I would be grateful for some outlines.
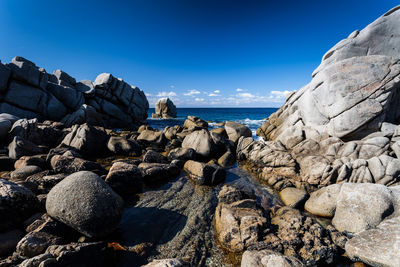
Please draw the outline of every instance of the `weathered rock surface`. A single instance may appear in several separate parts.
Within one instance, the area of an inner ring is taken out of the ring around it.
[[[279,194],[284,204],[287,206],[295,208],[301,208],[308,196],[307,192],[303,189],[300,189],[292,187],[288,187],[284,189],[279,193]]]
[[[180,259],[163,259],[161,260],[154,260],[151,262],[145,265],[142,266],[144,267],[178,267],[191,266],[187,263],[186,263]]]
[[[164,118],[162,119],[176,118],[177,114],[176,110],[176,106],[173,103],[169,98],[162,98],[157,101],[155,105],[155,113],[152,114],[152,118]]]
[[[176,166],[172,164],[154,163],[140,163],[138,166],[139,168],[142,172],[143,178],[143,182],[151,185],[151,183],[165,181],[176,178],[179,174],[180,173],[180,169]]]
[[[184,128],[202,128],[207,129],[208,127],[208,123],[200,118],[198,117],[192,116],[188,116],[184,123]]]
[[[64,223],[89,237],[95,237],[104,236],[112,232],[118,224],[122,213],[123,201],[99,176],[91,172],[85,171],[81,171],[68,176],[59,183],[49,192],[46,202],[46,209],[48,214],[52,217]]]
[[[279,253],[270,250],[252,251],[247,251],[243,252],[241,263],[241,267],[301,267],[305,265],[295,257],[285,256]]]
[[[142,148],[141,147],[135,140],[127,139],[126,137],[120,136],[111,136],[107,144],[107,148],[112,152],[119,155],[140,156],[142,152]]]
[[[230,140],[231,140],[236,143],[241,136],[247,137],[251,137],[252,135],[252,133],[250,129],[246,126],[242,124],[234,122],[228,121],[226,121],[224,126],[227,134]]]
[[[334,216],[339,193],[342,185],[336,184],[321,189],[314,192],[310,194],[310,198],[306,201],[305,206],[305,210],[315,215],[319,216],[328,217],[332,217]]]
[[[121,79],[114,78],[111,74],[104,73],[99,75],[93,83],[87,80],[78,82],[64,71],[57,70],[52,74],[47,73],[44,69],[37,67],[33,62],[21,57],[16,57],[8,64],[0,64],[0,93],[2,100],[0,104],[0,113],[5,112],[23,118],[36,118],[43,120],[63,121],[68,126],[78,123],[87,123],[95,125],[114,127],[123,127],[130,128],[147,117],[148,102],[146,97],[141,90],[128,84]],[[5,128],[6,122],[2,121]]]
[[[25,187],[16,184],[0,178],[0,218],[2,218],[0,221],[0,229],[1,231],[5,230],[10,227],[14,227],[25,220],[31,215],[37,211],[38,207],[38,201],[35,195],[30,190]]]
[[[195,131],[185,137],[182,144],[182,148],[190,148],[195,150],[197,154],[201,155],[205,157],[209,157],[212,156],[215,150],[215,144],[211,135],[206,129],[202,129],[202,130]]]
[[[141,192],[142,188],[142,174],[140,170],[137,166],[130,164],[122,162],[116,162],[111,167],[105,181],[115,192],[123,196],[135,193]]]

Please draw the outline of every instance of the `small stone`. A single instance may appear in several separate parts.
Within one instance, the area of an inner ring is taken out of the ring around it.
[[[292,187],[288,187],[284,189],[279,193],[279,194],[284,204],[287,206],[295,208],[301,208],[308,196],[308,194],[305,190]]]

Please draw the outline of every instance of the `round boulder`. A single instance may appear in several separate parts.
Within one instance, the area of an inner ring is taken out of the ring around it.
[[[60,221],[89,237],[100,237],[108,234],[115,230],[121,218],[123,206],[123,201],[120,196],[115,193],[97,174],[87,171],[81,171],[70,175],[53,187],[47,196],[46,205],[47,213],[52,217]]]

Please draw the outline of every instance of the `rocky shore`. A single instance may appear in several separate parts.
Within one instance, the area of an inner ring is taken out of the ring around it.
[[[16,56],[10,64],[0,64],[0,143],[0,266],[243,266],[400,266],[400,94],[400,7],[395,7],[362,30],[353,32],[325,54],[310,83],[288,97],[286,103],[264,123],[257,133],[263,139],[254,141],[251,130],[243,124],[227,121],[218,129],[209,130],[207,121],[190,115],[182,126],[166,127],[161,131],[141,122],[147,117],[148,102],[142,91],[109,74],[100,74],[94,83],[87,81],[77,82],[65,72],[56,71],[51,76],[28,60]],[[176,108],[168,98],[158,102],[154,118],[168,118],[176,116]]]

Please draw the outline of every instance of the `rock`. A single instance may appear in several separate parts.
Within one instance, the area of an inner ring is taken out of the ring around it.
[[[391,190],[385,186],[377,184],[371,184],[367,183],[359,184],[346,183],[341,186],[340,192],[337,197],[336,211],[332,221],[332,223],[338,231],[347,231],[351,233],[356,233],[376,227],[384,218],[393,212],[393,194]]]
[[[207,122],[203,120],[198,117],[192,116],[188,116],[184,123],[184,128],[190,128],[195,127],[207,129],[208,128],[208,124]]]
[[[218,205],[215,212],[215,226],[217,238],[221,245],[226,249],[232,252],[239,252],[243,251],[250,246],[260,242],[263,229],[267,227],[267,219],[255,200],[251,199],[242,199],[231,203],[221,202]],[[225,198],[221,192],[218,198]],[[225,192],[229,192],[231,190],[225,190]]]
[[[241,263],[241,267],[301,267],[305,265],[295,257],[285,256],[279,253],[270,250],[252,251],[247,250],[243,253]]]
[[[0,120],[9,120],[11,123],[12,126],[16,121],[20,120],[20,118],[11,114],[5,113],[0,113]]]
[[[81,158],[77,158],[72,156],[56,155],[51,158],[51,166],[55,173],[65,173],[69,174],[81,171],[92,171],[100,173],[104,172],[104,170],[101,166],[101,165],[95,162],[86,160]]]
[[[149,263],[145,265],[142,266],[144,267],[179,267],[190,266],[189,264],[180,259],[179,259],[173,258],[175,259],[170,259],[154,260]]]
[[[308,193],[303,189],[301,189],[290,187],[288,187],[279,192],[281,199],[285,205],[294,208],[301,208],[301,207],[304,203],[308,197]]]
[[[11,230],[9,231],[0,233],[0,257],[5,256],[9,254],[15,250],[16,246],[21,238],[24,236],[23,232],[19,230]]]
[[[166,126],[163,131],[163,132],[165,136],[168,140],[173,140],[177,138],[177,135],[179,131],[180,133],[182,129],[179,129],[179,125],[177,128],[176,126],[174,127]]]
[[[142,143],[147,146],[156,147],[164,147],[167,141],[163,133],[151,130],[143,130],[137,138],[136,140],[140,143]]]
[[[121,162],[116,162],[111,167],[105,181],[115,192],[123,196],[141,192],[142,190],[142,175],[140,169],[134,165]]]
[[[56,245],[62,243],[62,238],[42,232],[30,232],[25,236],[18,242],[16,251],[21,257],[25,257],[30,258],[38,255],[42,253],[51,245]]]
[[[303,263],[308,266],[328,264],[332,263],[337,254],[337,247],[333,242],[328,231],[323,228],[320,224],[316,222],[310,217],[303,215],[299,210],[288,207],[283,207],[276,211],[274,218],[273,216],[270,223],[277,228],[275,235],[281,240],[285,256],[286,255],[292,255],[302,260]],[[267,243],[272,242],[267,239],[265,239]]]
[[[140,156],[142,152],[142,148],[141,147],[135,140],[127,139],[126,137],[118,136],[111,136],[107,144],[108,149],[115,154],[119,155]]]
[[[399,115],[395,106],[397,95],[395,91],[399,82],[397,78],[400,70],[397,60],[398,56],[396,52],[400,38],[393,38],[389,43],[382,41],[397,35],[398,29],[392,26],[397,24],[400,17],[400,12],[396,9],[389,14],[382,16],[362,30],[358,35],[342,40],[325,54],[319,67],[314,71],[312,81],[307,85],[292,95],[286,102],[282,108],[275,113],[264,123],[259,132],[267,140],[275,140],[285,129],[296,124],[312,127],[320,132],[325,132],[330,135],[349,140],[353,140],[367,135],[380,129],[382,122],[395,123]]]
[[[75,86],[76,82],[76,80],[68,74],[67,73],[63,71],[58,69],[53,72],[53,75],[57,78],[58,82],[58,84],[66,86],[71,86],[71,87]]]
[[[195,160],[196,158],[196,152],[194,149],[190,148],[175,148],[169,152],[168,157],[169,160],[185,160],[183,161],[191,160]]]
[[[210,134],[206,129],[202,129],[202,130],[195,131],[192,133],[186,136],[182,144],[182,148],[190,148],[195,150],[197,154],[198,154],[207,158],[208,157],[212,156],[212,155],[214,151],[214,143],[212,138]]]
[[[47,213],[52,217],[64,223],[85,235],[89,237],[97,237],[104,236],[114,231],[118,224],[122,213],[123,201],[99,176],[91,172],[85,171],[81,171],[68,176],[51,189],[47,197],[46,204]]]
[[[76,83],[75,87],[77,91],[79,91],[83,93],[89,97],[93,97],[95,94],[95,89],[93,83],[89,80],[81,80],[81,81]]]
[[[400,240],[400,217],[398,216],[391,219],[386,219],[379,224],[376,228],[363,231],[348,241],[345,246],[346,253],[352,260],[360,260],[371,266],[400,266],[399,248]]]
[[[226,128],[217,128],[210,130],[210,134],[211,133],[213,132],[222,136],[225,138],[229,139],[229,138],[225,129]]]
[[[242,124],[236,123],[237,122],[226,121],[224,126],[229,139],[236,143],[241,136],[247,137],[251,137],[252,135],[252,133],[250,129],[246,126]]]
[[[0,63],[0,92],[6,91],[8,83],[11,73],[10,69],[6,66]]]
[[[232,152],[228,151],[227,150],[218,160],[218,164],[222,167],[228,167],[234,165],[236,163],[236,159],[234,154]]]
[[[74,148],[83,155],[95,155],[97,156],[102,153],[105,149],[105,145],[107,137],[106,133],[102,130],[97,129],[93,126],[86,124],[81,125],[77,125],[73,126],[71,132],[65,136],[61,144],[69,146]]]
[[[21,81],[23,81],[34,86],[39,86],[40,84],[41,73],[38,67],[32,62],[22,57],[17,56],[12,59],[11,63],[7,64],[8,68],[12,71],[12,78]]]
[[[176,110],[176,106],[173,103],[169,98],[162,98],[157,101],[155,105],[155,113],[152,114],[152,117],[155,118],[162,118],[167,119],[172,118],[176,118],[177,114]]]
[[[219,183],[225,180],[226,173],[225,170],[218,166],[213,164],[208,164],[191,160],[188,160],[184,165],[184,170],[187,174],[189,178],[198,183],[204,185],[214,185]]]
[[[0,119],[0,141],[2,142],[6,140],[8,135],[9,130],[11,129],[12,123],[8,120]]]
[[[3,218],[0,221],[0,229],[1,231],[5,230],[10,227],[14,227],[25,220],[31,215],[36,212],[39,205],[38,201],[35,195],[28,189],[24,187],[0,178],[0,218]]]
[[[43,150],[35,144],[27,140],[17,136],[15,136],[13,140],[9,145],[8,147],[9,153],[9,157],[13,159],[17,159],[23,156],[30,156],[39,154],[43,152]]]
[[[152,163],[140,163],[138,166],[139,168],[142,172],[143,178],[143,182],[150,185],[155,182],[159,182],[167,180],[176,178],[179,174],[180,173],[180,169],[176,166],[172,164]]]
[[[81,107],[84,103],[85,99],[83,94],[75,89],[70,87],[72,85],[68,85],[66,86],[57,84],[49,82],[47,86],[47,90],[53,94],[59,101],[63,103],[63,105],[72,110],[76,110]]]
[[[36,155],[34,156],[24,156],[20,158],[14,163],[14,167],[15,169],[19,169],[28,166],[36,166],[42,168],[42,169],[46,167],[46,160],[45,162],[46,155]]]
[[[97,112],[95,108],[89,105],[85,104],[83,104],[77,110],[70,114],[69,114],[62,118],[61,122],[65,124],[66,127],[71,127],[76,124],[82,124],[86,123],[90,125],[104,126],[104,122],[100,113]]]
[[[167,158],[161,154],[153,150],[148,150],[143,157],[143,162],[146,163],[169,163]]]
[[[383,134],[387,137],[389,137],[393,136],[394,133],[397,126],[397,125],[391,123],[383,122],[381,126],[381,129],[380,129]]]
[[[28,177],[34,174],[42,171],[42,169],[40,167],[36,166],[28,166],[30,165],[23,167],[11,172],[10,176],[12,180],[24,180]]]
[[[328,217],[332,217],[334,216],[339,193],[342,185],[334,184],[318,190],[310,194],[310,198],[306,201],[305,206],[305,210],[315,215],[319,216]]]

